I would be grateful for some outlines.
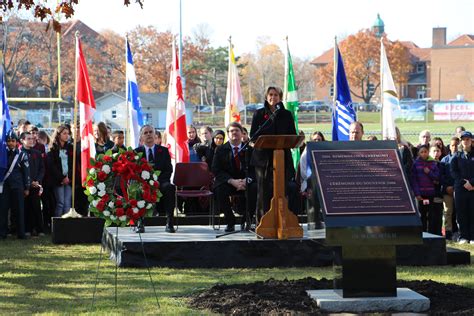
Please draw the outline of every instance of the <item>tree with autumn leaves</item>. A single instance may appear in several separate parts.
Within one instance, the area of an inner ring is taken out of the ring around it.
[[[347,79],[353,96],[363,99],[365,103],[369,103],[380,84],[380,39],[376,37],[374,32],[370,30],[362,30],[355,34],[349,36],[339,43],[339,47],[343,60]],[[384,36],[383,41],[387,54],[394,81],[400,85],[406,83],[412,66],[410,62],[410,55],[408,50],[401,42],[397,41],[391,42]],[[333,83],[333,63],[330,63],[323,67],[317,70],[318,84],[322,86]]]

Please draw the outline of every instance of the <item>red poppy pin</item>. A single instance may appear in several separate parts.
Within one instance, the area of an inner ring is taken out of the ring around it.
[[[265,114],[264,117],[265,120],[268,120],[269,119],[269,115],[267,114]]]
[[[161,153],[162,151],[161,147],[160,149],[159,147],[157,150],[158,153]]]

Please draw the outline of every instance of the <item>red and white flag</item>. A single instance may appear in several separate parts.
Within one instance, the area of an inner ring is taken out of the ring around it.
[[[85,59],[82,50],[80,39],[76,36],[76,99],[79,104],[80,122],[81,152],[81,183],[85,182],[87,175],[87,170],[92,167],[90,162],[90,158],[95,158],[96,151],[95,150],[95,144],[92,125],[93,117],[96,107],[86,65]]]
[[[182,88],[181,78],[179,72],[179,67],[180,67],[174,42],[173,40],[172,49],[172,54],[173,58],[170,77],[169,89],[167,107],[166,123],[167,145],[173,165],[180,162],[189,162],[190,156],[187,141],[187,132],[185,110],[185,105]]]

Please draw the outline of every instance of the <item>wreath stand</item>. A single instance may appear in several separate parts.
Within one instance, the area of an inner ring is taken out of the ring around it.
[[[141,247],[151,285],[152,285],[153,291],[158,309],[160,309],[160,305],[155,286],[152,277],[149,264],[147,258],[143,241],[140,230],[136,229],[140,239]],[[118,226],[116,226],[115,247],[115,254],[114,252],[115,260],[114,297],[116,304],[118,301],[118,292],[117,288],[118,282],[118,235],[119,233]],[[96,272],[94,288],[92,301],[91,310],[93,310],[95,306],[95,298],[97,290],[97,286],[99,278],[99,273],[103,255],[103,247],[101,243],[98,262]],[[143,219],[138,220],[143,222]],[[104,224],[104,231],[106,227]],[[134,227],[138,227],[138,224]]]

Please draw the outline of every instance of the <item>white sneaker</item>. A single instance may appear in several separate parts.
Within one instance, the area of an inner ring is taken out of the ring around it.
[[[459,239],[458,244],[465,244],[469,243],[469,241],[465,239]]]
[[[474,240],[471,240],[469,243],[472,245],[474,245]]]

